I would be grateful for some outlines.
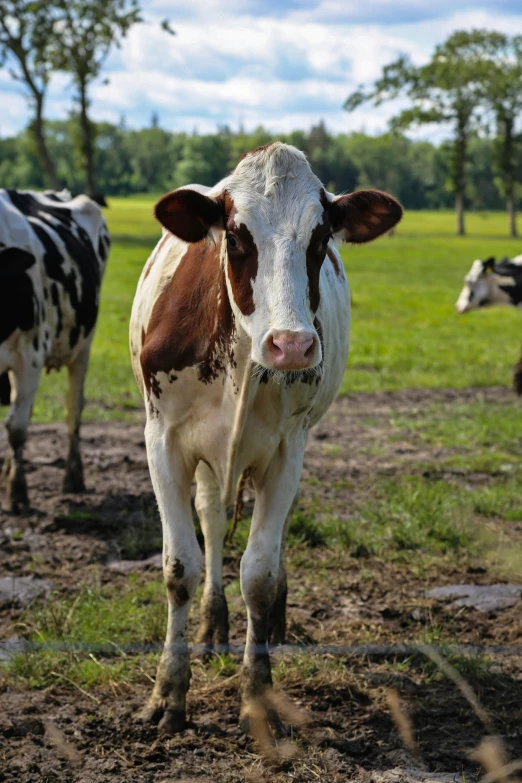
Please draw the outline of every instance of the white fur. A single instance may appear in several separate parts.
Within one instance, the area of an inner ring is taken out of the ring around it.
[[[198,506],[206,542],[207,576],[204,596],[221,591],[221,556],[226,514],[220,497],[227,478],[227,461],[244,373],[251,362],[259,362],[261,342],[271,328],[315,331],[307,293],[306,250],[312,232],[324,213],[320,198],[321,183],[311,171],[304,155],[290,146],[274,144],[265,151],[245,157],[231,176],[214,187],[207,195],[216,197],[226,188],[238,211],[236,221],[247,224],[259,251],[258,273],[253,286],[255,312],[245,318],[236,306],[228,278],[227,287],[236,322],[235,362],[223,377],[206,386],[197,379],[197,368],[187,367],[172,384],[163,372],[156,377],[162,390],[152,413],[147,405],[146,438],[151,475],[163,523],[165,574],[171,579],[172,558],[181,559],[184,569],[183,583],[190,600],[181,608],[169,592],[169,628],[151,706],[157,706],[169,688],[173,695],[166,709],[184,709],[184,685],[187,674],[185,620],[198,580],[200,557],[190,511],[190,485],[196,474]],[[274,596],[282,570],[283,529],[298,489],[308,431],[328,409],[343,378],[348,352],[350,317],[349,291],[340,256],[334,246],[340,271],[337,275],[329,258],[325,258],[320,277],[320,305],[316,315],[321,325],[324,348],[323,369],[318,382],[286,384],[284,372],[262,384],[255,370],[247,395],[245,423],[237,447],[232,486],[245,469],[250,469],[257,494],[249,541],[241,563],[241,587],[249,615],[245,666],[254,666],[255,624]],[[134,370],[142,392],[144,387],[139,355],[140,335],[147,327],[155,301],[182,261],[187,246],[173,236],[163,242],[147,275],[140,278],[131,316],[131,348]],[[182,650],[183,661],[175,657],[174,650]]]

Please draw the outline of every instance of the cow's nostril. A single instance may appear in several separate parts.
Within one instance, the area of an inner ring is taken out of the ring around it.
[[[305,358],[309,358],[313,355],[315,348],[315,339],[316,338],[312,339],[309,346],[306,350],[304,356],[305,354]]]
[[[272,337],[270,337],[269,344],[269,348],[274,355],[277,356],[284,354],[282,349]]]

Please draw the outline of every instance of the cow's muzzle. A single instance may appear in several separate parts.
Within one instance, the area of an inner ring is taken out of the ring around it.
[[[271,330],[266,337],[262,346],[263,364],[268,368],[280,370],[299,370],[313,367],[320,361],[320,348],[317,334],[310,331]]]

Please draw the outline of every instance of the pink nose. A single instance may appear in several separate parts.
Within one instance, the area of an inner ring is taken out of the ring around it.
[[[274,331],[266,337],[265,347],[269,361],[273,368],[284,370],[294,370],[307,368],[312,364],[316,354],[316,336],[310,332]]]

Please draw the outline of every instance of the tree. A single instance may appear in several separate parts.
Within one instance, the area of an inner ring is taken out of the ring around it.
[[[30,129],[48,185],[54,189],[59,189],[58,177],[46,142],[44,118],[44,104],[51,71],[49,59],[49,41],[50,9],[46,0],[0,0],[0,67],[7,62],[12,65],[10,72],[13,78],[26,86],[34,112],[34,116]]]
[[[483,62],[482,85],[486,102],[493,115],[497,137],[495,144],[496,152],[495,161],[500,177],[500,190],[506,201],[509,220],[510,236],[517,236],[516,219],[516,193],[518,161],[520,149],[520,136],[516,131],[517,118],[522,114],[522,36],[518,35],[511,37],[504,34],[485,30],[474,30],[466,34],[470,45],[475,46],[480,52]]]
[[[142,21],[138,0],[50,0],[53,15],[52,34],[52,61],[55,68],[70,73],[76,88],[81,136],[81,150],[84,163],[86,192],[90,195],[96,195],[95,168],[95,128],[89,116],[90,103],[88,92],[91,82],[99,76],[103,65],[113,45],[120,46],[122,40],[133,25]]]
[[[404,130],[416,124],[435,123],[450,123],[453,127],[452,157],[450,171],[450,184],[455,196],[458,235],[464,235],[464,201],[466,186],[466,163],[469,138],[478,117],[478,107],[484,95],[480,79],[482,71],[479,53],[473,48],[466,48],[462,33],[457,32],[451,35],[444,43],[437,46],[431,59],[427,64],[417,67],[407,57],[402,56],[384,68],[381,78],[377,80],[368,93],[361,88],[347,98],[344,107],[351,112],[366,101],[372,101],[376,105],[405,93],[413,105],[394,118],[391,123],[392,130]]]

